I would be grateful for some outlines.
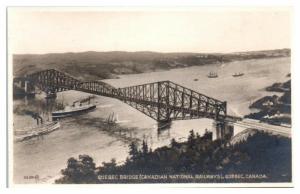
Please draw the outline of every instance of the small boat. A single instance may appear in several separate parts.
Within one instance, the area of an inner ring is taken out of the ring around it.
[[[236,73],[231,76],[235,77],[239,77],[244,75],[244,73]]]
[[[217,78],[218,76],[219,75],[215,72],[211,72],[206,76],[209,78]]]
[[[54,112],[52,112],[52,119],[55,120],[62,118],[69,117],[80,114],[85,113],[92,110],[96,108],[96,105],[92,104],[90,104],[84,105],[80,104],[77,106],[73,104],[73,106],[66,106],[63,110],[59,110]]]
[[[27,128],[20,130],[15,130],[14,133],[14,137],[15,141],[19,142],[21,141],[28,140],[32,138],[47,134],[48,134],[60,128],[60,123],[56,121],[57,122],[50,122],[36,126],[36,127]]]

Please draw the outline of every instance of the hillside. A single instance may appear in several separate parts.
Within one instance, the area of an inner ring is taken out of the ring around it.
[[[80,79],[97,79],[116,78],[117,75],[158,71],[191,66],[235,61],[239,60],[258,59],[262,58],[285,57],[290,56],[290,49],[280,49],[276,50],[243,52],[221,54],[223,53],[162,53],[144,51],[146,52],[125,52],[121,51],[103,52],[96,52],[92,51],[77,53],[63,53],[39,54],[19,54],[13,55],[13,60],[14,76],[19,76],[40,70],[54,68],[68,73]]]
[[[211,183],[219,182],[223,183],[262,182],[291,182],[291,140],[288,138],[277,136],[264,132],[253,130],[248,131],[245,138],[240,137],[238,142],[231,144],[223,143],[219,140],[212,140],[212,133],[206,133],[202,137],[191,131],[187,141],[180,143],[172,139],[170,146],[166,146],[158,148],[152,151],[144,140],[140,149],[135,143],[130,144],[129,149],[129,156],[124,164],[118,165],[114,159],[109,162],[103,162],[98,168],[89,155],[80,155],[78,160],[72,157],[67,162],[67,168],[60,170],[63,176],[55,181],[59,184],[66,184],[75,183],[79,184],[86,183],[180,183],[202,182]],[[217,175],[212,178],[200,178],[204,175]],[[234,174],[239,176],[230,176]]]

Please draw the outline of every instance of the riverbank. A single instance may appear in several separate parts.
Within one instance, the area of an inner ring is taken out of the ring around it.
[[[273,92],[277,92],[281,93],[281,95],[277,95],[267,96],[263,97],[252,103],[249,107],[250,108],[254,108],[259,110],[258,112],[252,113],[245,116],[247,118],[257,119],[258,120],[273,124],[282,125],[291,125],[291,80],[281,83],[275,83],[270,86],[266,87],[266,91]]]

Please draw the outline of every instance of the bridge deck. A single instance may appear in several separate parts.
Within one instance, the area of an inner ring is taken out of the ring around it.
[[[246,128],[255,129],[272,133],[273,134],[291,138],[291,128],[289,127],[276,125],[272,125],[267,123],[263,123],[258,120],[250,119],[244,119],[240,121],[238,121],[233,125],[236,125],[246,129]]]

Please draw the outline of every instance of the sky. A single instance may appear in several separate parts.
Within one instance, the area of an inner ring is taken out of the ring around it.
[[[91,51],[145,51],[168,52],[232,52],[289,48],[291,44],[291,11],[288,7],[282,8],[267,7],[263,8],[239,8],[201,7],[203,8],[158,9],[127,9],[83,8],[79,9],[69,8],[8,8],[8,46],[11,53],[18,54],[34,54]]]

